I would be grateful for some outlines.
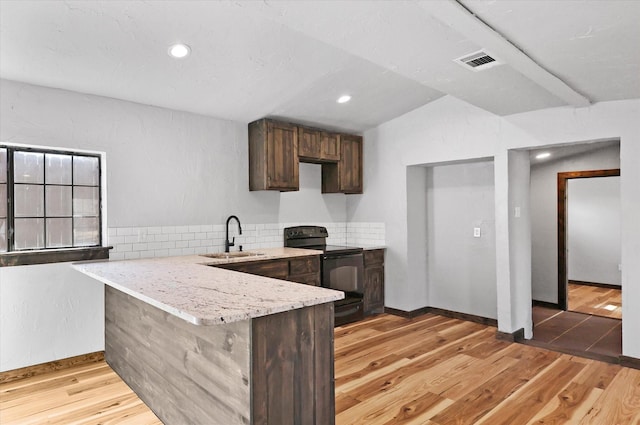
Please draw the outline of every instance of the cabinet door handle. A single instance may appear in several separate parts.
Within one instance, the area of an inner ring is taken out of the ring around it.
[[[333,317],[342,317],[350,315],[360,310],[361,308],[361,304],[357,304],[356,306],[347,310],[342,311],[335,313],[335,316]]]

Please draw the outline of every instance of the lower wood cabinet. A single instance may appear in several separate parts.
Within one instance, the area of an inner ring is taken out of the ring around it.
[[[241,321],[208,326],[193,324],[105,284],[105,357],[107,362],[153,411],[164,424],[282,425],[286,424],[335,425],[334,354],[334,303],[320,304]]]
[[[293,258],[289,260],[289,268],[287,280],[300,283],[316,286],[320,286],[321,282],[320,277],[320,256],[313,256],[311,257]]]
[[[252,425],[285,425],[290,424],[335,425],[334,340],[334,312],[333,303],[328,303],[257,318],[252,321],[252,364],[251,385]],[[220,421],[214,423],[229,424]]]
[[[363,307],[365,315],[370,315],[376,313],[384,313],[384,249],[376,249],[374,250],[364,250],[364,292]]]
[[[320,259],[318,255],[311,255],[313,256],[297,257],[287,259],[261,260],[212,265],[215,267],[223,268],[245,273],[263,276],[316,286],[320,286]]]

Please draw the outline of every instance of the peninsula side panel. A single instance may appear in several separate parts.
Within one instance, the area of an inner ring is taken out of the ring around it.
[[[253,319],[252,326],[252,348],[253,356],[252,369],[253,425],[277,424],[282,425],[331,425],[335,423],[334,342],[334,303],[326,303]]]
[[[105,357],[107,362],[165,424],[251,424],[251,393],[250,389],[251,359],[251,320],[211,326],[197,326],[110,287],[105,284]]]

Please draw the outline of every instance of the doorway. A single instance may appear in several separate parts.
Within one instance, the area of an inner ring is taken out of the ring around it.
[[[532,296],[534,305],[532,310],[533,328],[533,338],[526,343],[553,350],[614,363],[618,362],[622,351],[621,320],[594,315],[590,312],[566,311],[572,295],[573,281],[570,285],[568,280],[583,281],[577,284],[600,280],[571,275],[570,258],[566,255],[568,231],[567,213],[569,209],[566,203],[568,191],[572,193],[572,182],[591,180],[596,181],[599,176],[608,177],[620,174],[620,140],[610,140],[581,143],[550,148],[538,148],[530,151],[531,171],[530,188],[532,227]],[[592,299],[598,298],[605,287],[580,285],[597,293]],[[570,170],[590,170],[583,175]],[[589,173],[593,173],[594,177],[590,178]],[[564,205],[559,206],[560,199]]]
[[[621,319],[621,288],[619,284],[619,206],[608,205],[611,200],[607,199],[617,184],[619,200],[619,183],[620,169],[586,171],[559,172],[557,179],[558,213],[558,305],[560,309]],[[569,187],[577,200],[573,202],[573,211],[569,211]]]

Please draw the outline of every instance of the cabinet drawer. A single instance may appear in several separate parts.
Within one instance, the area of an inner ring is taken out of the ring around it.
[[[372,265],[379,265],[384,263],[384,249],[378,249],[374,250],[364,250],[364,263],[365,267]]]
[[[320,274],[317,272],[310,274],[293,276],[289,276],[288,280],[293,282],[310,285],[315,286],[320,286],[321,282],[320,281]]]
[[[253,261],[244,263],[220,265],[219,267],[256,275],[281,279],[286,279],[288,275],[288,260],[269,260],[267,261]]]
[[[320,268],[320,260],[319,256],[314,256],[310,257],[294,258],[289,260],[289,275],[291,276],[300,275],[319,272]]]

